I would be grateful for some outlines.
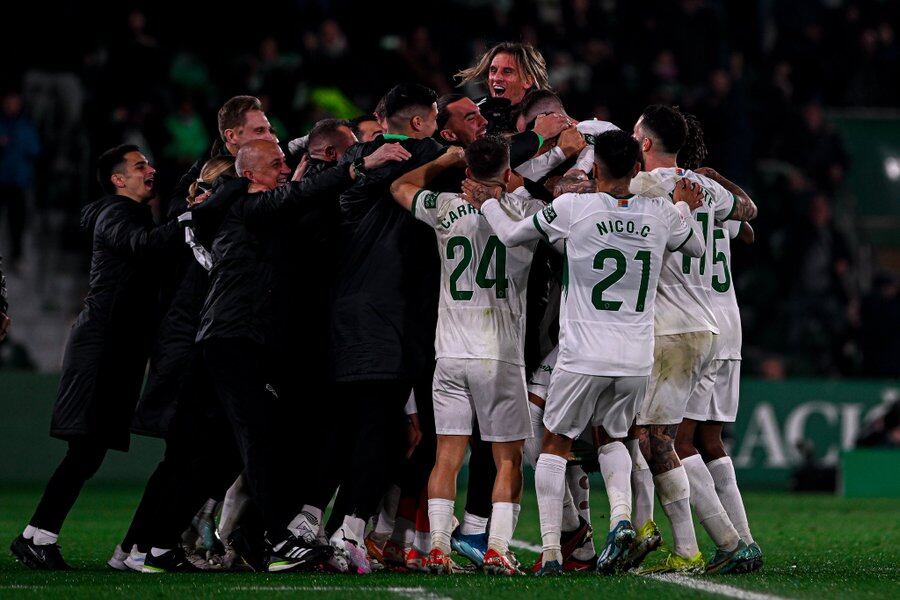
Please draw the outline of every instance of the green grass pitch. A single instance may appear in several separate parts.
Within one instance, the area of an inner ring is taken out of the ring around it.
[[[64,555],[76,570],[66,573],[32,572],[15,562],[6,548],[22,528],[38,500],[39,488],[0,486],[0,540],[5,545],[0,560],[0,598],[55,597],[59,598],[154,597],[189,597],[195,599],[225,596],[292,596],[431,599],[506,599],[603,597],[612,600],[638,597],[675,599],[718,596],[756,600],[786,598],[897,598],[900,593],[900,504],[895,500],[849,500],[823,495],[791,495],[784,493],[745,493],[752,530],[765,553],[766,565],[760,573],[740,576],[706,576],[663,581],[628,574],[609,578],[586,574],[547,579],[532,577],[492,578],[478,574],[447,576],[384,574],[361,576],[308,573],[271,575],[239,573],[148,575],[113,572],[104,563],[124,532],[140,494],[140,488],[88,484],[60,536]],[[535,495],[527,492],[516,538],[535,545],[540,541]],[[607,506],[605,495],[593,494],[594,524],[605,530]],[[530,565],[537,556],[531,551],[517,550],[522,562]],[[711,544],[698,524],[698,537],[705,552],[711,551]],[[664,517],[659,519],[666,540],[670,539]],[[595,489],[602,486],[601,480],[593,480]]]

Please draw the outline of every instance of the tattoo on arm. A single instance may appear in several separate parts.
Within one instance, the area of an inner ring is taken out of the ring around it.
[[[589,193],[595,191],[596,187],[594,181],[587,179],[582,179],[575,176],[567,176],[560,179],[554,188],[553,195],[556,197],[566,193]]]

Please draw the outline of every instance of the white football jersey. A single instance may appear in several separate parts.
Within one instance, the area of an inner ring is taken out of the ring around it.
[[[711,253],[711,269],[712,273],[710,297],[714,314],[717,320],[719,332],[714,344],[714,358],[721,360],[741,360],[742,333],[741,318],[734,288],[731,267],[730,240],[737,237],[742,225],[741,221],[730,220],[723,223],[716,222],[713,232],[713,241]]]
[[[501,243],[481,213],[455,193],[438,193],[423,188],[414,197],[411,209],[414,216],[435,228],[442,269],[438,320],[435,345],[437,358],[471,358],[492,359],[524,366],[524,349],[527,283],[536,242],[523,246],[508,248]],[[544,207],[544,203],[531,197],[523,187],[500,198],[501,207],[513,218],[519,220],[529,217]]]
[[[693,214],[703,233],[706,250],[701,258],[692,258],[680,253],[667,253],[659,284],[656,318],[656,335],[667,335],[701,331],[719,332],[716,319],[712,311],[710,296],[712,281],[711,261],[713,237],[712,230],[715,220],[726,221],[732,213],[737,201],[736,197],[713,180],[689,170],[672,167],[655,169],[651,172],[642,172],[632,180],[630,188],[633,193],[652,196],[659,195],[671,196],[677,181],[683,177],[702,185],[705,202]]]
[[[652,366],[654,341],[654,308],[657,284],[665,252],[680,249],[694,235],[691,226],[667,198],[634,196],[617,198],[605,193],[564,194],[533,217],[534,226],[552,243],[565,239],[563,294],[561,301],[558,368],[569,372],[600,376],[641,376],[649,374]]]

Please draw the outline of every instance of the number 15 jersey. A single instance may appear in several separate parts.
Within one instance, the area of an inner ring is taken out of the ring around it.
[[[491,359],[524,366],[524,348],[527,282],[536,242],[523,246],[508,248],[501,243],[482,214],[455,193],[439,193],[422,188],[414,197],[411,209],[414,217],[434,227],[441,260],[441,285],[435,347],[437,358],[458,358]],[[501,205],[513,219],[519,220],[529,217],[544,207],[544,203],[531,197],[523,187],[500,198]]]
[[[645,376],[651,372],[654,343],[654,302],[664,254],[667,250],[674,251],[690,246],[698,256],[703,251],[700,242],[688,243],[695,234],[688,208],[682,202],[677,209],[668,198],[652,198],[639,196],[615,197],[605,193],[587,194],[563,194],[534,217],[534,224],[550,241],[565,240],[565,264],[560,321],[558,368],[570,372],[599,376]]]

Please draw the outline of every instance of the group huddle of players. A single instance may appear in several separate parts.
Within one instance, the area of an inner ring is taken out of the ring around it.
[[[362,574],[381,569],[453,574],[475,568],[510,576],[526,571],[510,549],[520,512],[524,459],[534,468],[543,552],[531,570],[540,576],[587,570],[608,574],[627,571],[743,573],[761,568],[762,552],[751,536],[732,464],[722,441],[722,425],[737,418],[742,329],[730,271],[730,240],[752,241],[756,205],[742,189],[702,163],[706,154],[699,122],[673,106],[651,105],[628,131],[606,121],[573,119],[549,87],[544,58],[528,44],[503,43],[491,49],[460,79],[486,81],[491,95],[478,103],[459,93],[439,98],[428,88],[405,83],[389,90],[372,117],[324,121],[287,147],[303,156],[292,170],[256,98],[234,97],[219,112],[221,145],[184,177],[165,224],[154,226],[145,202],[155,196],[153,168],[137,147],[122,145],[101,156],[97,175],[110,195],[87,208],[83,218],[94,239],[90,296],[70,338],[51,434],[69,441],[69,449],[28,525],[10,548],[19,561],[33,568],[67,568],[57,544],[60,529],[84,482],[97,470],[109,448],[127,449],[129,431],[164,436],[167,454],[150,480],[127,535],[108,565],[147,573],[244,568],[274,572],[313,568]],[[188,258],[161,325],[134,308],[152,297],[148,263],[175,248]],[[600,469],[610,505],[608,533],[594,544],[587,472]],[[467,454],[471,452],[467,503],[461,521],[455,515],[456,482]],[[113,390],[138,394],[148,355],[151,373],[139,405],[104,400]],[[672,524],[672,545],[664,547],[654,519],[654,494]],[[335,385],[324,398],[299,388],[328,368]],[[717,547],[709,560],[698,549],[691,508]],[[294,460],[308,443],[316,459],[306,474]],[[206,443],[227,449],[213,460],[191,450]],[[148,350],[127,362],[116,352],[141,345]],[[182,341],[154,354],[151,347],[171,338]],[[298,331],[312,352],[298,358]],[[168,372],[178,372],[178,386],[166,386]],[[323,515],[337,493],[330,520]]]

